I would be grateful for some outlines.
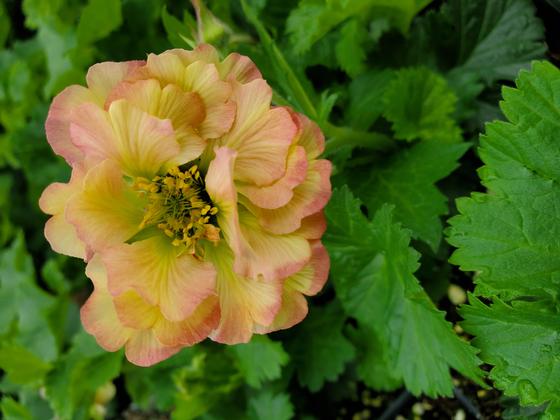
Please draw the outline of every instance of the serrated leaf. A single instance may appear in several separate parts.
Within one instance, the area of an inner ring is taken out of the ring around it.
[[[82,12],[76,32],[78,42],[83,45],[87,45],[104,38],[117,28],[122,24],[121,5],[121,0],[89,0]]]
[[[29,351],[23,346],[15,344],[5,344],[0,349],[0,368],[6,372],[6,379],[17,384],[40,384],[46,374],[52,367],[50,363],[47,363]]]
[[[409,68],[398,71],[386,90],[383,97],[384,109],[383,116],[392,123],[392,127],[396,138],[409,141],[416,139],[422,139],[427,141],[450,142],[456,142],[461,140],[460,130],[452,117],[455,110],[456,97],[444,78],[426,68]]]
[[[351,17],[358,16],[362,19],[372,16],[388,18],[392,26],[404,33],[406,33],[413,17],[432,0],[406,0],[396,2],[392,0],[347,0],[343,2],[323,0],[305,0],[300,2],[297,8],[292,10],[286,24],[286,28],[294,45],[294,50],[298,53],[303,53],[335,27]]]
[[[260,387],[263,382],[278,379],[281,375],[282,367],[286,365],[289,359],[288,355],[284,350],[281,343],[273,341],[265,335],[255,335],[249,343],[236,345],[230,348],[235,356],[241,372],[244,376],[247,383],[254,388]]]
[[[491,307],[486,305],[472,295],[469,304],[461,308],[460,313],[466,320],[461,323],[466,331],[476,336],[472,343],[481,349],[480,357],[494,366],[489,376],[498,388],[504,391],[504,395],[519,397],[521,405],[539,405],[551,401],[560,402],[560,358],[560,318],[557,312],[545,310],[535,311],[529,304],[510,306],[497,299]]]
[[[560,152],[558,146],[558,130],[560,126],[560,71],[548,62],[535,62],[531,72],[522,71],[516,83],[517,89],[505,88],[502,109],[511,122],[496,122],[488,125],[486,135],[481,138],[480,156],[485,165],[479,172],[482,183],[489,189],[488,193],[475,193],[469,198],[461,198],[457,203],[460,214],[450,220],[449,242],[458,248],[449,260],[465,271],[476,271],[477,292],[495,300],[490,308],[473,298],[470,307],[463,307],[462,312],[466,318],[465,329],[477,336],[476,341],[484,361],[494,365],[490,375],[498,388],[503,389],[507,395],[518,396],[525,405],[533,405],[552,400],[551,407],[559,405],[560,389],[558,355],[560,351],[560,316],[557,303],[560,277],[557,261],[560,254],[560,209],[557,204],[560,200]]]
[[[7,396],[3,396],[0,405],[2,416],[5,420],[32,420],[33,418],[30,412],[22,404]]]
[[[275,394],[266,391],[260,393],[249,400],[248,418],[251,420],[259,420],[263,419],[272,420],[289,420],[294,417],[294,409],[292,404],[288,395],[284,393]]]
[[[296,367],[300,384],[309,388],[312,392],[316,392],[324,386],[325,381],[334,381],[344,370],[346,364],[354,358],[355,351],[351,343],[343,334],[342,329],[346,318],[338,304],[333,303],[325,307],[313,308],[303,323],[299,325],[288,345],[290,355]]]
[[[162,10],[162,20],[169,42],[176,48],[186,48],[191,49],[195,47],[196,43],[193,38],[193,30],[195,30],[195,22],[190,20],[186,23],[182,22],[174,16],[169,13],[165,5]],[[186,16],[191,17],[187,13]]]
[[[482,372],[478,367],[479,362],[475,349],[455,335],[449,323],[445,321],[443,312],[437,310],[413,274],[418,267],[418,253],[409,246],[410,234],[393,221],[392,210],[387,204],[378,211],[370,223],[360,211],[360,202],[353,197],[348,188],[344,188],[334,193],[326,212],[329,227],[324,239],[332,260],[331,272],[337,294],[348,314],[358,320],[359,324],[375,330],[391,362],[387,369],[391,369],[396,377],[401,377],[408,390],[415,394],[425,393],[430,396],[451,395],[453,386],[449,369],[453,368],[480,383]]]
[[[363,71],[365,67],[365,60],[366,54],[364,48],[364,44],[368,34],[362,23],[355,19],[351,19],[343,25],[340,31],[340,35],[335,46],[335,54],[340,67],[349,75],[353,77],[357,75]]]
[[[471,145],[466,143],[448,144],[440,144],[429,142],[421,142],[406,150],[400,152],[391,158],[367,171],[369,173],[353,181],[357,195],[361,198],[372,214],[385,203],[395,204],[394,215],[395,219],[406,227],[412,230],[412,236],[426,242],[434,251],[438,250],[442,235],[442,223],[440,217],[447,214],[449,210],[446,196],[440,192],[435,183],[444,178],[459,166],[457,161],[468,149]]]

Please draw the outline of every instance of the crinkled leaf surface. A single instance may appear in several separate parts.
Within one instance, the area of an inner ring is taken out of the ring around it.
[[[531,72],[522,71],[516,83],[518,88],[504,88],[502,109],[510,122],[496,122],[488,125],[486,135],[481,138],[480,155],[485,165],[480,171],[481,181],[490,191],[485,194],[478,193],[458,201],[459,215],[450,220],[449,242],[459,248],[450,259],[464,271],[476,271],[477,293],[495,299],[494,306],[488,307],[474,300],[471,307],[463,308],[466,330],[477,336],[477,344],[483,351],[481,355],[485,361],[495,365],[491,373],[496,385],[511,395],[518,395],[525,404],[535,404],[549,400],[557,401],[560,394],[560,384],[557,380],[558,366],[560,319],[557,302],[560,280],[560,185],[560,150],[558,146],[560,122],[560,70],[546,62],[535,62]]]
[[[406,227],[412,230],[412,236],[426,242],[433,250],[437,250],[442,236],[442,223],[440,217],[448,213],[447,199],[434,184],[448,175],[458,166],[458,160],[470,146],[468,143],[442,144],[430,142],[421,142],[368,170],[368,174],[363,177],[356,177],[355,188],[357,194],[367,206],[371,214],[385,203],[395,204],[394,215],[395,219]]]
[[[292,404],[288,395],[284,393],[274,394],[268,391],[264,391],[253,397],[249,401],[248,419],[253,420],[269,419],[272,420],[288,420],[294,417],[294,409]]]
[[[329,227],[325,238],[325,242],[332,258],[332,274],[337,293],[347,313],[365,326],[375,330],[382,345],[387,346],[387,352],[394,375],[402,378],[408,390],[416,394],[425,393],[429,395],[451,395],[453,386],[449,369],[453,368],[479,383],[482,372],[478,367],[479,362],[475,349],[455,335],[449,323],[445,321],[443,312],[437,310],[413,274],[418,267],[418,253],[409,246],[410,233],[394,222],[391,207],[384,205],[375,215],[371,222],[361,213],[359,201],[345,187],[335,193],[326,211]]]

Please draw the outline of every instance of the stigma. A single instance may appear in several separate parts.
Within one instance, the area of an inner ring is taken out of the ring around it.
[[[218,208],[213,205],[205,189],[204,181],[197,166],[193,165],[189,167],[171,167],[164,176],[156,176],[150,180],[143,178],[137,178],[134,184],[136,190],[147,196],[148,203],[145,208],[144,217],[139,228],[142,229],[151,226],[156,226],[169,238],[174,246],[183,247],[191,254],[197,253],[197,245],[200,240],[207,240],[215,244],[220,240],[220,230],[217,226],[216,219]]]

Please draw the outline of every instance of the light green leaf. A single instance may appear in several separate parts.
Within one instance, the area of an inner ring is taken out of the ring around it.
[[[81,15],[76,33],[78,42],[83,45],[87,45],[104,38],[117,28],[122,24],[121,5],[121,0],[89,0]]]
[[[30,412],[25,407],[8,396],[3,396],[0,405],[2,416],[5,420],[32,420],[33,418]]]
[[[486,306],[473,297],[470,307],[463,307],[465,329],[476,336],[477,346],[482,349],[481,357],[486,362],[495,366],[490,375],[498,388],[503,389],[506,395],[518,396],[524,405],[537,405],[546,401],[553,401],[551,407],[558,407],[560,391],[560,365],[557,358],[560,353],[560,315],[558,309],[560,241],[560,156],[558,145],[558,133],[560,126],[560,70],[546,62],[534,62],[532,72],[522,71],[516,82],[517,88],[504,88],[502,108],[510,122],[496,122],[487,126],[486,135],[481,138],[480,155],[485,165],[479,172],[482,182],[488,189],[488,193],[473,193],[470,198],[461,198],[457,203],[460,214],[450,220],[449,242],[457,248],[450,261],[466,271],[475,271],[476,292],[494,300],[493,306]]]
[[[357,195],[363,200],[371,214],[381,207],[385,203],[395,204],[394,215],[395,219],[406,227],[412,230],[412,236],[426,242],[434,251],[438,250],[442,235],[442,223],[440,217],[447,214],[449,210],[446,197],[434,184],[448,175],[458,167],[458,159],[466,152],[470,145],[466,143],[448,144],[439,144],[431,142],[421,142],[406,150],[400,152],[384,162],[377,165],[372,169],[368,168],[368,174],[363,177],[358,176],[354,182]]]
[[[346,187],[334,193],[326,212],[329,227],[324,239],[332,260],[331,273],[338,296],[348,314],[357,319],[359,324],[375,331],[390,363],[386,368],[392,370],[395,378],[401,377],[408,390],[415,394],[425,393],[430,396],[451,395],[453,386],[449,369],[454,368],[466,376],[480,383],[482,371],[477,367],[479,363],[475,349],[455,335],[449,323],[445,321],[443,312],[437,310],[413,274],[417,270],[419,254],[409,246],[410,234],[393,221],[391,208],[386,205],[379,209],[370,223],[360,211],[360,204]]]
[[[170,43],[176,48],[182,48],[191,49],[195,47],[196,43],[194,40],[193,33],[196,29],[196,24],[188,14],[184,15],[190,19],[185,23],[181,21],[167,11],[167,7],[165,5],[162,10],[162,21]]]
[[[248,418],[251,420],[259,420],[263,419],[272,420],[291,420],[294,416],[294,409],[292,404],[288,395],[284,393],[274,394],[265,391],[260,393],[249,400]]]
[[[344,371],[345,365],[355,357],[355,351],[351,343],[343,334],[342,329],[346,318],[338,304],[332,303],[325,307],[311,309],[310,314],[297,328],[294,335],[288,345],[288,350],[296,368],[300,384],[309,388],[312,392],[316,392],[324,386],[325,381],[333,381]]]
[[[273,341],[265,335],[255,335],[249,343],[236,345],[230,348],[234,355],[240,370],[243,374],[247,383],[252,387],[257,388],[261,386],[262,382],[274,380],[280,378],[282,371],[282,367],[286,365],[289,359],[288,355],[284,350],[281,343]]]
[[[352,17],[359,17],[364,20],[371,16],[378,18],[385,17],[390,21],[392,26],[404,33],[406,33],[413,17],[432,0],[403,0],[397,2],[393,0],[348,0],[344,1],[312,0],[302,0],[297,8],[293,9],[287,21],[286,28],[294,45],[294,49],[298,54],[306,51],[316,42],[337,26]]]
[[[425,67],[404,69],[398,72],[387,88],[383,97],[384,109],[383,116],[390,121],[396,138],[409,141],[416,139],[420,139],[428,141],[449,142],[461,141],[461,133],[453,118],[457,98],[453,92],[448,86],[445,79]]]
[[[46,362],[39,358],[24,347],[16,344],[5,344],[0,349],[0,368],[5,371],[7,380],[17,384],[40,384],[48,371],[52,368],[51,364]]]

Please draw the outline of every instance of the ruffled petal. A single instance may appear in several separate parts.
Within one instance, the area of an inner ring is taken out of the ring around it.
[[[221,63],[217,64],[217,67],[221,77],[224,80],[233,80],[244,84],[256,79],[261,79],[262,75],[256,66],[249,57],[241,55],[237,53],[230,53]]]
[[[198,305],[194,312],[190,316],[184,320],[179,322],[172,322],[167,320],[163,317],[160,317],[154,328],[156,336],[161,343],[170,346],[182,345],[183,346],[191,346],[207,338],[212,331],[218,326],[220,319],[220,313],[219,300],[217,296],[210,296]]]
[[[237,105],[237,115],[231,131],[220,140],[220,144],[236,150],[239,154],[236,161],[235,176],[236,180],[262,186],[270,185],[284,175],[286,171],[287,154],[297,132],[297,128],[288,111],[283,108],[269,109],[272,95],[271,89],[263,79],[257,79],[244,85],[232,81],[235,87],[233,97]]]
[[[160,54],[149,54],[147,60],[146,68],[150,76],[160,81],[163,85],[168,84],[174,84],[180,86],[184,86],[185,72],[185,66],[179,56],[171,51],[167,51]]]
[[[286,205],[277,209],[263,209],[249,205],[252,212],[256,214],[262,226],[269,231],[276,234],[285,234],[296,231],[302,225],[302,219],[315,213],[323,209],[330,198],[331,194],[331,189],[330,176],[332,168],[332,164],[326,160],[318,160],[310,162],[305,181],[293,189],[294,195],[291,201]]]
[[[215,293],[215,270],[211,264],[198,260],[193,256],[172,245],[167,237],[160,235],[131,244],[121,244],[101,252],[103,260],[107,268],[109,279],[109,288],[112,294],[117,296],[129,289],[133,289],[145,299],[150,305],[159,306],[164,317],[171,321],[182,321],[194,312],[198,305],[209,296]]]
[[[308,163],[304,147],[299,146],[295,146],[288,156],[286,171],[285,175],[269,186],[259,187],[249,184],[242,184],[238,185],[238,191],[250,199],[252,203],[262,208],[272,209],[281,207],[287,204],[293,197],[293,189],[304,181],[306,177]]]
[[[128,360],[134,364],[143,367],[151,366],[170,357],[180,351],[183,346],[165,346],[158,340],[153,330],[138,330],[132,334],[125,347],[125,353]]]
[[[47,139],[53,150],[57,154],[63,157],[68,163],[72,165],[83,160],[83,153],[71,142],[70,125],[74,116],[80,114],[73,112],[77,107],[86,103],[91,103],[99,107],[103,103],[98,103],[96,98],[91,91],[81,86],[73,85],[66,88],[54,98],[49,110],[45,125]]]
[[[107,100],[110,103],[124,98],[130,103],[141,110],[160,119],[170,119],[174,132],[181,149],[178,156],[172,159],[177,166],[197,158],[203,151],[207,143],[195,131],[206,118],[205,106],[200,96],[194,92],[185,92],[177,86],[171,84],[166,86],[162,89],[158,81],[154,79],[150,79],[133,82],[124,82],[115,87]]]
[[[184,66],[187,66],[197,61],[202,61],[208,63],[217,63],[219,60],[219,55],[216,49],[212,46],[208,44],[199,44],[195,49],[190,51],[182,49],[171,49],[164,52],[169,53],[177,55],[181,60]]]
[[[98,344],[107,351],[115,351],[119,349],[123,346],[133,333],[132,329],[123,326],[118,317],[113,303],[112,298],[107,289],[107,281],[104,268],[99,258],[95,257],[87,265],[86,272],[87,276],[94,282],[95,289],[81,309],[80,313],[83,326],[88,333],[94,336]]]
[[[261,325],[266,326],[271,324],[280,308],[282,287],[281,281],[266,281],[262,278],[256,279],[248,279],[234,273],[231,269],[233,257],[230,250],[224,246],[220,246],[207,251],[209,256],[217,268],[217,289],[220,301],[221,316],[219,325],[210,337],[215,341],[228,344],[244,343],[249,341],[256,326]]]
[[[219,137],[226,133],[232,126],[235,116],[236,105],[229,100],[232,93],[232,89],[231,84],[221,80],[218,72],[214,64],[198,61],[189,65],[185,70],[185,78],[182,86],[186,91],[198,93],[202,99],[205,105],[206,117],[199,129],[200,134],[203,138],[210,139]]]
[[[161,313],[158,307],[148,304],[135,290],[129,290],[117,296],[113,297],[113,299],[117,315],[122,324],[133,329],[149,329],[153,327],[156,322],[161,317]]]
[[[326,219],[323,211],[322,210],[314,214],[303,218],[301,222],[301,226],[295,233],[307,239],[320,239],[326,230],[327,226]]]
[[[136,233],[142,221],[144,204],[137,194],[125,184],[121,170],[113,161],[105,160],[89,171],[83,182],[83,188],[69,199],[66,209],[66,219],[75,226],[78,237],[94,252],[101,250],[109,246],[126,241]]]
[[[315,159],[323,153],[325,145],[324,135],[317,124],[304,115],[291,111],[291,115],[298,127],[298,138],[297,143],[305,148],[306,153],[309,160]]]
[[[67,221],[65,215],[65,210],[68,200],[81,188],[85,172],[81,165],[76,165],[72,173],[71,179],[67,184],[61,183],[54,183],[48,186],[43,192],[39,200],[39,205],[42,211],[53,216],[47,222],[45,226],[45,236],[51,247],[56,252],[75,257],[85,259],[86,257],[86,252],[84,244],[78,237],[74,226]]]
[[[86,77],[87,84],[92,93],[95,95],[99,103],[104,104],[107,97],[113,88],[120,82],[125,79],[141,66],[145,65],[145,61],[127,61],[125,62],[104,62],[95,64],[89,68]]]

